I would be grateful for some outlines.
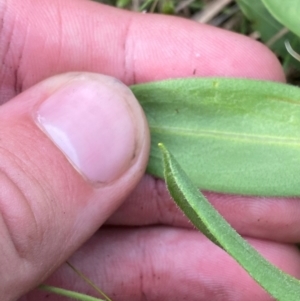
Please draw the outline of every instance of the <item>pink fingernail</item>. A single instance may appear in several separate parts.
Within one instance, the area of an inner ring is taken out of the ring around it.
[[[98,82],[95,78],[81,76],[57,91],[53,94],[41,104],[37,112],[37,122],[43,130],[63,153],[78,171],[93,183],[111,182],[121,176],[130,166],[135,153],[135,149],[136,129],[130,108],[125,96],[118,92],[117,88],[113,89],[111,83],[108,85],[103,84],[103,80]],[[114,79],[109,78],[110,82]]]

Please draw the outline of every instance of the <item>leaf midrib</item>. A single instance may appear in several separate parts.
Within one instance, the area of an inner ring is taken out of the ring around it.
[[[231,140],[240,141],[251,143],[276,144],[285,145],[300,146],[300,138],[284,137],[269,135],[261,135],[245,133],[241,134],[240,133],[232,132],[209,130],[196,130],[198,131],[188,129],[178,128],[180,127],[152,126],[150,125],[151,132],[161,133],[165,133],[167,132],[171,135],[189,136],[198,137],[207,137],[223,139],[231,138]]]

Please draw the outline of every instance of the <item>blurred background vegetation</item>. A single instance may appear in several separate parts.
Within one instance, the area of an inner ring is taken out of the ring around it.
[[[283,66],[289,83],[300,85],[300,62],[294,59],[287,51],[285,45],[285,41],[289,41],[292,47],[296,52],[300,53],[300,41],[298,37],[273,18],[264,5],[261,0],[93,0],[95,1],[120,8],[139,12],[172,15],[193,20],[201,23],[205,23],[243,34],[260,41],[269,47],[279,58]]]

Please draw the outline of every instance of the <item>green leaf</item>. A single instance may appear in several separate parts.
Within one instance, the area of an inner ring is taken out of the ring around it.
[[[253,26],[255,30],[259,31],[261,37],[264,41],[268,41],[270,39],[283,28],[283,25],[276,20],[274,18],[269,12],[264,5],[261,0],[255,0],[257,1],[249,0],[237,0],[238,5],[246,17],[253,22]]]
[[[293,33],[288,31],[282,24],[275,19],[267,9],[261,0],[237,0],[238,5],[246,17],[251,21],[253,29],[260,33],[260,39],[266,44],[278,55],[282,58],[285,67],[292,66],[300,68],[300,63],[296,60],[290,56],[285,47],[284,43],[287,39],[291,43],[292,47],[295,51],[300,52],[300,40],[298,36]],[[281,1],[284,6],[289,1]]]
[[[280,301],[294,301],[299,300],[300,292],[300,281],[286,274],[268,262],[232,228],[204,197],[192,183],[173,157],[161,143],[160,148],[163,154],[165,178],[170,193],[176,203],[197,228],[212,241],[223,249],[237,261],[248,273],[252,278],[274,297]]]
[[[300,37],[299,15],[300,7],[300,1],[298,0],[288,0],[284,1],[280,0],[262,0],[265,5],[275,18],[293,32],[299,37]]]
[[[186,171],[188,170],[193,182],[202,189],[228,193],[268,196],[300,196],[300,89],[288,85],[270,82],[238,79],[212,78],[192,78],[163,81],[132,86],[132,90],[144,109],[149,123],[151,134],[151,152],[147,171],[151,174],[163,178],[163,168],[157,143],[164,141]]]

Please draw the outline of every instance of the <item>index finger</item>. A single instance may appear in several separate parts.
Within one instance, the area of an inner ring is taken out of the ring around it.
[[[277,59],[265,46],[244,36],[184,19],[157,15],[128,12],[113,8],[93,2],[80,0],[46,1],[24,0],[21,6],[18,0],[3,1],[0,7],[0,15],[2,20],[0,57],[2,64],[0,76],[2,103],[21,91],[50,76],[60,73],[71,71],[87,71],[101,73],[116,77],[129,85],[137,83],[177,77],[198,76],[221,76],[255,78],[278,81],[284,81],[284,75],[281,67]]]

